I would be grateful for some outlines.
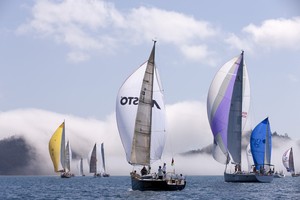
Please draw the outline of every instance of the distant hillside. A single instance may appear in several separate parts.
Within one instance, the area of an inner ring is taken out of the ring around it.
[[[30,166],[31,162],[35,162],[36,152],[35,154],[35,149],[28,145],[24,139],[25,138],[21,137],[11,136],[13,137],[6,138],[0,141],[0,156],[1,160],[0,167],[0,174],[3,175],[24,175],[24,171],[26,175],[27,173],[31,174],[28,171],[28,167]]]
[[[24,138],[20,136],[11,136],[11,137],[0,140],[0,160],[1,158],[0,167],[0,175],[35,175],[42,174],[41,164],[38,161],[36,150],[33,146],[30,146]],[[73,151],[72,156],[74,159],[78,158],[78,154]],[[50,158],[49,154],[44,156],[49,156],[49,160]]]
[[[190,155],[203,154],[212,154],[213,146],[212,144],[206,146],[205,147],[194,150],[192,150],[185,152],[181,153],[181,155],[186,156]],[[276,132],[272,133],[272,137],[273,141],[281,141],[283,142],[291,140],[291,139],[286,132],[284,135],[281,135],[279,134],[275,131]],[[250,139],[250,132],[249,132],[245,134],[242,139],[242,148],[246,149],[247,144],[248,146],[248,142]]]

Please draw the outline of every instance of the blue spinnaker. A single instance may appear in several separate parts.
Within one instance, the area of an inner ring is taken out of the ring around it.
[[[260,167],[263,167],[264,165],[268,165],[270,164],[271,156],[272,140],[271,142],[271,133],[270,126],[268,118],[266,118],[260,123],[256,126],[252,132],[251,137],[250,143],[251,147],[251,151],[253,158],[254,163],[257,170],[260,170]]]

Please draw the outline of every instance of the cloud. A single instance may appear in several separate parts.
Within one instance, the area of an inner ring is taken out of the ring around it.
[[[88,167],[86,159],[94,144],[104,142],[107,172],[113,175],[127,175],[132,170],[132,166],[127,163],[126,158],[118,132],[114,112],[101,121],[94,118],[83,118],[66,114],[61,114],[43,110],[35,109],[21,109],[2,112],[0,112],[0,140],[13,136],[24,138],[24,144],[34,151],[34,158],[35,162],[25,168],[28,169],[36,169],[36,173],[44,175],[54,174],[52,165],[48,150],[48,144],[51,137],[58,126],[65,120],[66,126],[66,136],[71,142],[72,151],[77,155],[85,159],[84,166],[85,173],[88,175]],[[153,171],[165,161],[171,171],[170,164],[173,157],[175,160],[176,171],[188,175],[222,175],[225,167],[216,161],[208,154],[182,155],[181,153],[206,147],[212,143],[212,135],[209,126],[206,114],[206,107],[205,103],[194,101],[185,101],[166,106],[167,120],[167,140],[164,153],[162,159],[154,163],[152,167]],[[283,142],[278,139],[274,139],[273,144],[272,161],[277,170],[283,169],[281,158],[284,151],[293,146],[295,155],[300,154],[300,148],[294,141],[288,140]],[[71,168],[74,173],[77,174],[78,159],[73,159]],[[296,165],[300,165],[300,160],[296,160]],[[242,161],[246,164],[246,158]]]
[[[114,112],[103,120],[99,120],[92,118],[83,118],[66,114],[62,114],[36,109],[19,109],[0,113],[0,140],[13,136],[21,137],[25,140],[27,145],[31,146],[35,151],[36,159],[39,166],[32,164],[42,174],[54,174],[52,165],[48,150],[48,144],[51,137],[58,126],[65,120],[66,126],[66,136],[71,142],[72,151],[77,155],[86,159],[88,154],[91,150],[95,142],[104,142],[107,168],[108,173],[115,175],[127,175],[132,168],[127,162],[126,158],[118,132]],[[162,160],[153,165],[153,169],[163,162],[170,162],[172,156],[177,160],[186,159],[178,154],[195,149],[201,148],[211,143],[212,137],[209,131],[208,123],[206,117],[205,104],[198,102],[182,102],[172,105],[167,105],[167,140],[164,153]],[[78,160],[74,159],[72,165],[72,171],[77,173],[77,168]],[[87,175],[87,162],[84,162]],[[179,165],[179,162],[175,162]]]
[[[127,13],[123,13],[116,9],[112,3],[105,1],[86,1],[80,0],[75,2],[70,0],[66,0],[58,2],[49,1],[37,1],[32,10],[32,17],[27,23],[20,25],[16,33],[25,34],[30,32],[35,33],[38,37],[54,39],[57,43],[66,45],[71,48],[71,52],[82,52],[90,54],[95,51],[111,51],[116,48],[117,42],[122,43],[130,43],[140,44],[146,41],[156,38],[162,43],[174,45],[180,50],[187,59],[195,60],[195,56],[199,56],[203,62],[211,53],[205,45],[207,39],[215,36],[218,31],[209,23],[205,21],[199,21],[192,17],[181,13],[154,8],[139,7],[128,11]],[[75,62],[87,60],[88,56],[83,59],[79,59],[69,55],[67,59],[74,59]],[[192,55],[187,54],[184,50],[194,51]]]
[[[44,38],[49,38],[53,39],[60,44],[65,44],[71,48],[72,50],[77,52],[81,51],[89,53],[96,50],[97,51],[103,50],[104,46],[106,46],[106,41],[110,44],[113,38],[106,35],[109,35],[104,31],[108,27],[120,24],[123,18],[111,3],[100,1],[90,1],[80,0],[76,1],[68,0],[57,2],[50,1],[44,0],[46,1],[36,1],[36,3],[32,9],[32,18],[27,23],[23,24],[17,29],[17,33],[21,34],[30,33],[34,33],[38,36]],[[75,61],[81,60],[71,56],[69,59],[75,59]],[[86,55],[85,59],[80,59],[85,60],[88,58]],[[105,39],[109,37],[109,40]]]
[[[169,139],[167,145],[167,152],[181,153],[189,150],[193,150],[197,149],[202,148],[211,143],[213,139],[207,117],[206,113],[206,104],[204,103],[193,101],[185,101],[166,106],[167,118],[167,132]]]
[[[142,37],[142,39],[151,40],[154,36],[165,42],[170,43],[180,44],[189,43],[196,39],[204,39],[215,35],[216,32],[211,26],[208,22],[203,21],[199,21],[190,16],[185,15],[177,12],[169,11],[153,8],[140,7],[131,11],[127,18],[128,20],[128,26],[131,31],[135,33],[137,38]]]
[[[282,18],[276,19],[271,19],[263,21],[260,26],[251,24],[243,28],[242,32],[246,34],[239,36],[232,34],[227,38],[226,42],[232,45],[232,47],[241,49],[242,48],[246,49],[250,48],[254,46],[257,48],[263,48],[268,50],[273,48],[278,49],[282,49],[300,50],[299,45],[295,45],[300,43],[300,17],[293,17],[295,18],[287,19]]]

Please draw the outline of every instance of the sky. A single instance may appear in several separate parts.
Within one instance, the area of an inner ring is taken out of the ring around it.
[[[207,93],[211,82],[218,69],[226,62],[244,50],[249,75],[251,91],[251,123],[253,127],[265,118],[269,117],[272,131],[282,134],[287,133],[294,141],[299,141],[300,85],[300,3],[295,0],[273,0],[241,2],[236,0],[220,1],[203,1],[193,0],[187,1],[173,0],[157,1],[134,0],[128,1],[73,0],[43,0],[39,1],[2,0],[0,6],[0,139],[14,135],[23,135],[40,153],[40,160],[48,164],[44,173],[53,173],[48,152],[48,142],[52,134],[62,121],[66,120],[67,134],[77,152],[86,155],[95,142],[105,142],[109,161],[116,163],[120,162],[126,168],[122,170],[111,164],[111,171],[117,174],[125,173],[131,167],[127,163],[116,125],[115,114],[116,96],[120,86],[128,76],[148,58],[153,44],[152,40],[156,39],[156,63],[163,83],[167,114],[168,136],[165,152],[167,158],[189,150],[199,149],[211,144],[213,139],[207,119],[206,106]],[[217,170],[208,173],[222,173],[224,168],[210,157],[193,159],[201,163],[202,159],[210,160],[211,165],[217,165]],[[196,167],[192,168],[193,173],[198,174]],[[210,164],[202,169],[209,170]]]

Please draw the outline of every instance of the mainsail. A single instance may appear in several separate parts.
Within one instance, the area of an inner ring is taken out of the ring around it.
[[[251,151],[256,169],[258,170],[262,167],[266,168],[265,169],[269,168],[271,161],[272,138],[272,134],[270,128],[270,124],[268,118],[266,118],[256,126],[252,132],[250,142],[251,147]]]
[[[101,143],[101,150],[102,164],[104,172],[105,174],[106,172],[105,160],[104,149],[104,143]]]
[[[291,148],[289,149],[283,154],[282,159],[283,164],[287,171],[291,173],[291,174],[295,173],[294,164],[293,153],[293,149]]]
[[[157,69],[156,69],[154,60],[155,54],[155,42],[154,44],[149,59],[134,72],[122,85],[118,93],[116,103],[116,115],[119,132],[126,155],[127,161],[133,165],[149,165],[153,161],[160,159],[162,154],[165,142],[165,109],[161,84]]]
[[[103,168],[102,164],[103,165],[102,161],[101,152],[101,147],[100,149],[99,144],[95,143],[95,144],[90,154],[89,155],[89,159],[90,173],[102,173],[104,172]]]
[[[214,143],[213,154],[214,159],[223,164],[228,164],[229,160],[231,159],[233,163],[241,164],[241,136],[247,120],[250,103],[250,91],[249,80],[245,62],[244,61],[244,53],[242,52],[240,56],[236,57],[225,63],[217,73],[212,82],[209,90],[207,102],[207,112],[210,125],[214,138],[213,145]]]
[[[95,144],[93,148],[91,153],[90,160],[89,165],[90,163],[90,173],[97,173],[97,159],[98,161],[97,156],[97,144]]]

